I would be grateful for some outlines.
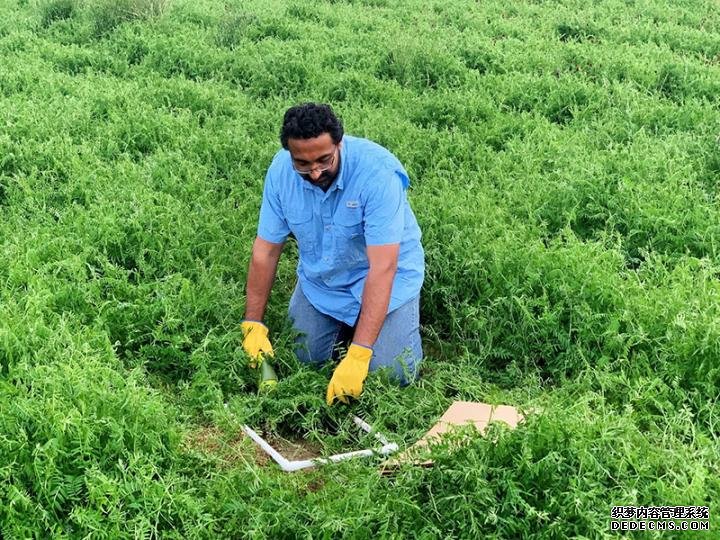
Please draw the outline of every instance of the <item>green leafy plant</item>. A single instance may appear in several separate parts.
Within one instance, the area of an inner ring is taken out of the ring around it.
[[[49,0],[40,5],[40,9],[41,25],[46,28],[56,21],[68,19],[74,16],[78,9],[78,0]]]
[[[153,18],[162,14],[166,9],[170,0],[87,0],[87,8],[93,21],[95,32],[102,35],[114,29],[123,23],[135,20],[141,20]]]
[[[458,537],[531,538],[606,537],[612,505],[709,506],[712,539],[720,525],[718,405],[720,338],[718,161],[720,16],[712,1],[632,3],[376,0],[268,1],[43,0],[0,3],[0,386],[0,535],[4,538],[339,538]],[[423,233],[427,274],[420,300],[424,358],[419,381],[401,389],[384,373],[371,373],[360,401],[328,408],[324,396],[333,365],[312,369],[297,362],[287,304],[296,283],[297,245],[287,242],[266,314],[279,381],[273,394],[257,393],[257,371],[247,367],[239,325],[245,310],[245,281],[266,168],[279,148],[278,127],[286,107],[304,101],[330,101],[350,134],[371,138],[396,153],[411,175],[408,196]],[[281,473],[241,430],[247,424],[280,442],[289,441],[328,454],[373,446],[349,419],[357,413],[403,448],[416,442],[456,399],[519,406],[528,416],[514,431],[493,424],[485,437],[467,428],[432,446],[433,468],[407,465],[384,477],[380,458],[329,465],[295,475]]]

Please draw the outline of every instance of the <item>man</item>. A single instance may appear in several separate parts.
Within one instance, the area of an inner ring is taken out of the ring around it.
[[[351,342],[329,381],[326,397],[329,406],[337,399],[347,404],[347,397],[359,397],[369,370],[388,367],[402,385],[416,378],[422,355],[419,327],[419,295],[424,275],[424,254],[420,241],[421,233],[405,194],[410,180],[402,165],[388,150],[368,140],[344,135],[342,125],[328,105],[308,103],[286,110],[280,137],[283,149],[276,154],[266,174],[258,228],[248,272],[246,314],[242,326],[245,350],[254,362],[262,362],[260,355],[273,355],[267,328],[262,321],[283,246],[290,232],[294,235],[299,249],[298,282],[290,301],[289,315],[299,335],[296,342],[296,354],[302,363],[317,365],[337,356],[340,346]]]

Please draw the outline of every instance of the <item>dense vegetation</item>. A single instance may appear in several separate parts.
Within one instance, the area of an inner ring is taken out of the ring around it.
[[[615,537],[608,525],[612,505],[710,505],[713,534],[720,528],[720,190],[720,11],[715,1],[612,0],[607,2],[356,0],[189,1],[185,0],[10,0],[0,3],[0,534],[3,538],[436,537]],[[286,248],[268,315],[282,380],[272,396],[258,396],[240,347],[239,323],[244,311],[244,282],[265,169],[277,148],[281,115],[289,105],[308,100],[332,103],[350,133],[371,138],[398,154],[412,176],[411,201],[423,231],[428,263],[421,311],[427,354],[420,382],[402,391],[379,376],[370,376],[364,396],[351,408],[403,445],[414,442],[456,398],[512,404],[536,412],[513,432],[496,425],[492,438],[474,437],[458,451],[436,447],[434,469],[408,467],[389,479],[380,475],[375,462],[349,462],[291,476],[262,461],[238,429],[246,422],[282,437],[305,437],[335,452],[357,442],[345,406],[325,407],[324,392],[329,372],[304,369],[294,361],[285,309],[294,283],[295,246]]]

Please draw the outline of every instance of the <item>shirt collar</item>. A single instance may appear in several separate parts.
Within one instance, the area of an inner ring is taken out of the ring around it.
[[[340,154],[339,152],[340,160],[340,170],[337,178],[335,184],[341,191],[344,187],[344,183],[345,171],[347,166],[346,149],[346,140],[344,136],[341,141]]]
[[[345,175],[344,173],[346,166],[346,162],[344,150],[345,144],[340,147],[339,157],[340,161],[340,166],[339,170],[338,175],[335,181],[330,187],[326,193],[330,193],[335,190],[344,190],[344,179]]]

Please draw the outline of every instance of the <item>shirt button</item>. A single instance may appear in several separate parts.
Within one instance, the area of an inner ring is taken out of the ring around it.
[[[332,227],[330,225],[326,225],[325,228],[326,231],[330,231]]]
[[[329,262],[329,257],[324,257],[323,260],[325,262]]]

